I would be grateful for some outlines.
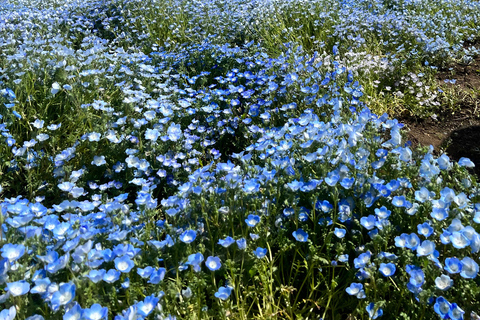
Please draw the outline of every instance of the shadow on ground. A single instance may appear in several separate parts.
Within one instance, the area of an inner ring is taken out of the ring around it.
[[[472,126],[461,129],[453,131],[446,142],[447,144],[446,153],[453,159],[457,161],[462,157],[467,157],[475,163],[475,167],[474,170],[478,177],[480,177],[480,126]]]

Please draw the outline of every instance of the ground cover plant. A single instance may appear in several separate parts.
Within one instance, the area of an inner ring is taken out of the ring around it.
[[[456,111],[458,98],[455,75],[450,79],[443,72],[455,63],[467,65],[479,59],[480,3],[466,0],[329,1],[270,0],[144,0],[60,1],[10,0],[0,2],[0,319],[116,319],[478,319],[480,300],[479,256],[480,248],[480,192],[472,160],[463,157],[456,161],[433,147],[410,144],[400,117],[430,118]],[[476,99],[479,88],[472,88],[468,99]]]

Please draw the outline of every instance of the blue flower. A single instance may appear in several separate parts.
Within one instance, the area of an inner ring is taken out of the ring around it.
[[[339,238],[343,238],[346,234],[346,230],[342,228],[335,228],[334,230],[334,234]]]
[[[380,308],[375,308],[375,304],[373,302],[368,305],[367,304],[366,311],[368,312],[370,320],[371,319],[375,319],[383,315],[383,310]]]
[[[55,311],[59,309],[59,307],[65,305],[69,303],[74,299],[75,295],[75,290],[76,288],[74,284],[70,283],[65,283],[61,285],[60,286],[59,290],[54,293],[51,299],[52,309]]]
[[[108,283],[113,283],[118,280],[121,274],[120,272],[115,269],[111,269],[103,275],[103,280]]]
[[[21,244],[16,245],[14,244],[10,244],[10,243],[4,245],[1,250],[2,254],[0,255],[4,258],[7,258],[10,262],[14,262],[21,258],[25,253],[25,246]]]
[[[360,254],[357,258],[354,259],[354,265],[356,269],[364,268],[370,261],[371,256],[371,252],[369,251],[368,251],[365,253]]]
[[[456,303],[452,303],[450,310],[448,314],[451,320],[458,320],[463,319],[463,314],[464,316],[465,311],[460,308]]]
[[[167,130],[167,134],[169,139],[174,142],[178,140],[183,136],[182,132],[181,127],[179,124],[171,123],[168,129]]]
[[[350,295],[357,297],[358,299],[362,299],[366,298],[366,296],[363,288],[363,284],[361,283],[351,283],[351,285],[350,286],[346,288],[346,292]]]
[[[215,271],[219,269],[220,269],[221,265],[222,265],[219,257],[217,257],[209,256],[206,261],[205,264],[210,271]]]
[[[30,291],[30,284],[24,280],[20,280],[15,282],[7,283],[7,286],[8,290],[13,297],[24,295]]]
[[[446,258],[445,261],[445,265],[444,269],[451,274],[453,274],[460,273],[462,269],[462,264],[460,260],[458,258],[454,257],[452,258]]]
[[[233,288],[229,286],[224,286],[220,287],[219,287],[218,291],[214,294],[215,296],[216,297],[222,300],[227,300],[231,293]]]
[[[258,215],[254,215],[250,214],[251,215],[248,215],[247,219],[245,219],[246,224],[250,227],[255,227],[260,221],[260,217]]]
[[[12,320],[15,318],[16,314],[16,308],[17,307],[13,306],[8,309],[3,309],[0,313],[0,320]]]
[[[395,274],[396,268],[395,264],[391,263],[381,263],[379,268],[379,272],[385,277],[389,277]]]
[[[422,242],[420,246],[417,247],[417,256],[427,256],[433,253],[435,249],[435,243],[429,240],[426,240]]]
[[[115,261],[115,268],[119,271],[123,273],[129,273],[131,270],[135,265],[135,263],[131,260],[129,256],[125,255],[124,256],[115,258],[114,263]]]
[[[228,236],[224,239],[219,239],[218,244],[219,244],[224,247],[226,248],[228,247],[236,241],[232,238],[233,237]]]
[[[453,281],[448,275],[444,275],[442,274],[439,278],[438,276],[435,280],[435,283],[437,288],[444,291],[447,290],[453,286]]]
[[[382,208],[377,208],[374,210],[376,215],[377,215],[378,219],[386,219],[391,215],[391,211],[389,210],[384,206],[380,207]]]
[[[428,222],[426,222],[422,224],[418,224],[417,227],[418,233],[426,237],[427,238],[431,235],[432,235],[434,230],[430,225]]]
[[[402,207],[409,208],[413,205],[408,201],[406,200],[405,196],[394,196],[392,200],[392,204],[397,207]]]
[[[147,266],[147,267],[143,269],[141,268],[137,268],[137,273],[143,278],[149,278],[152,273],[154,270],[154,268],[150,266]]]
[[[434,311],[443,319],[447,319],[448,317],[448,312],[449,314],[451,308],[451,304],[442,296],[438,297],[437,298],[434,307]]]
[[[408,272],[410,276],[409,283],[410,284],[414,287],[417,288],[421,287],[424,284],[425,280],[425,276],[423,270],[419,268],[413,268],[410,272],[406,271]]]
[[[247,245],[246,240],[245,238],[241,238],[241,239],[236,240],[237,245],[240,250],[245,250]]]
[[[376,216],[372,215],[367,216],[369,217],[362,217],[360,220],[361,225],[367,229],[368,230],[372,230],[375,226],[376,220],[377,222]]]
[[[204,256],[200,253],[195,253],[197,254],[193,254],[189,255],[188,259],[186,263],[187,265],[191,265],[196,272],[200,271],[200,265],[204,260]]]
[[[137,313],[144,317],[147,317],[154,309],[157,305],[159,300],[159,298],[153,295],[149,296],[147,296],[144,301],[139,302],[137,305]]]
[[[307,242],[308,238],[308,235],[303,229],[299,228],[299,229],[295,231],[292,233],[294,238],[299,242]]]
[[[466,257],[461,260],[462,268],[460,274],[463,278],[472,279],[474,279],[477,275],[479,271],[479,266],[474,260],[469,257]]]
[[[196,237],[196,231],[192,230],[185,230],[179,237],[180,241],[181,241],[185,243],[190,243],[194,241]]]
[[[91,270],[87,276],[92,282],[96,283],[102,280],[105,274],[105,269],[102,269],[98,270]]]
[[[150,276],[148,283],[155,284],[157,284],[161,282],[164,278],[166,273],[166,269],[162,267],[162,268],[155,269]]]
[[[260,259],[265,257],[267,253],[267,249],[265,248],[257,247],[257,248],[253,253],[256,257]]]
[[[80,305],[76,304],[66,312],[63,317],[63,320],[77,320],[81,318],[83,313],[83,311]]]
[[[99,304],[95,303],[97,304],[93,304],[90,308],[85,309],[83,313],[84,318],[88,320],[96,320],[107,319],[108,313],[108,309],[107,307],[103,307]]]
[[[469,168],[471,168],[475,167],[475,165],[470,159],[463,157],[461,157],[458,162],[459,165],[462,166]]]

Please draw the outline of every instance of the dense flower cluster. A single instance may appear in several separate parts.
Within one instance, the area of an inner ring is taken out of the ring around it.
[[[432,65],[450,57],[466,61],[479,52],[462,44],[480,33],[480,4],[472,1],[302,1],[298,0],[122,1],[20,1],[5,1],[0,4],[0,255],[0,319],[164,319],[289,318],[317,316],[323,318],[375,319],[390,314],[405,318],[463,319],[479,310],[480,196],[475,177],[467,171],[476,165],[466,157],[455,163],[445,154],[436,157],[432,149],[413,148],[401,138],[403,125],[386,114],[376,114],[370,107],[380,97],[426,109],[438,106],[438,88],[427,85]],[[409,70],[410,65],[421,65],[421,72]]]

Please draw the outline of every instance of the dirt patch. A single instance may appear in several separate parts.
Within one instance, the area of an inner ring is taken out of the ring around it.
[[[437,80],[442,84],[453,85],[457,89],[465,91],[480,90],[480,57],[477,57],[468,64],[459,63],[452,65],[448,68],[442,69],[437,73]],[[451,83],[452,79],[454,83]]]
[[[420,122],[416,122],[410,119],[404,119],[403,122],[406,126],[407,134],[407,139],[412,142],[413,148],[420,145],[425,146],[433,145],[436,155],[446,152],[452,160],[458,161],[461,157],[466,157],[473,161],[476,166],[474,171],[480,178],[480,120],[477,115],[468,114],[466,110],[462,110],[463,112],[444,119],[439,120],[427,119]]]

